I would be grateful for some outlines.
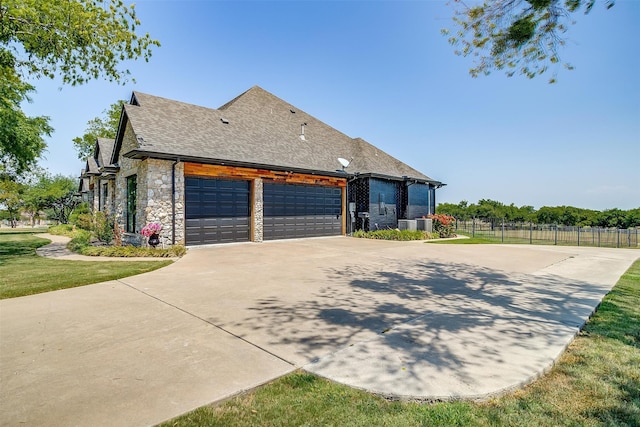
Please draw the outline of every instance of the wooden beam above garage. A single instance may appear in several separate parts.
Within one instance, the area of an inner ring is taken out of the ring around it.
[[[216,165],[185,162],[184,167],[184,176],[190,176],[220,178],[227,178],[253,180],[259,178],[279,182],[295,184],[319,185],[335,187],[346,187],[347,183],[346,178],[334,177],[300,173],[263,169],[240,167]]]

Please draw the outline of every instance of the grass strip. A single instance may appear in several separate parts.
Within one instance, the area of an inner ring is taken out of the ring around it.
[[[36,237],[29,233],[0,233],[0,299],[10,298],[91,284],[135,275],[154,270],[169,265],[173,261],[111,261],[107,262],[71,261],[44,258],[36,254],[36,248],[48,244],[48,240]]]
[[[482,403],[460,401],[428,404],[391,402],[368,393],[331,382],[301,371],[283,377],[269,384],[220,404],[206,406],[163,424],[163,426],[349,426],[610,426],[640,426],[640,260],[634,263],[605,298],[597,311],[549,373],[523,389]]]

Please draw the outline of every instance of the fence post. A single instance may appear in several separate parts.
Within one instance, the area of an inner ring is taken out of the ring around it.
[[[617,228],[617,248],[621,247],[620,246],[620,230],[621,229]]]
[[[580,246],[580,228],[578,225],[577,230],[577,245]]]
[[[475,237],[475,217],[473,217],[472,220],[472,237]]]
[[[501,242],[504,243],[504,233],[505,229],[504,224],[504,217],[502,220],[501,240]]]
[[[602,228],[598,227],[598,247],[601,247],[601,229]]]
[[[530,222],[530,244],[532,244],[532,231],[533,227],[532,222]]]
[[[556,222],[555,227],[555,232],[554,241],[554,245],[557,245],[558,233],[558,225]]]

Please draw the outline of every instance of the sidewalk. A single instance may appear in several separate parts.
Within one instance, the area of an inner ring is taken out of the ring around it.
[[[77,254],[67,249],[66,245],[71,240],[69,237],[57,235],[53,235],[46,233],[36,234],[34,236],[50,240],[51,240],[51,243],[36,249],[36,253],[42,257],[53,258],[62,260],[83,261],[154,261],[175,260],[180,259],[175,257],[116,257],[94,256],[88,256]]]

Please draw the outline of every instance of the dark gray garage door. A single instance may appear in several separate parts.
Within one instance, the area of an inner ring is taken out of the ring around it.
[[[341,207],[342,203],[342,193],[341,188],[320,186],[274,183],[265,182],[263,198],[264,206],[264,229],[263,236],[265,240],[338,235],[342,233]]]
[[[194,245],[248,241],[250,240],[250,185],[249,181],[186,177],[185,182],[186,243],[186,245]]]

